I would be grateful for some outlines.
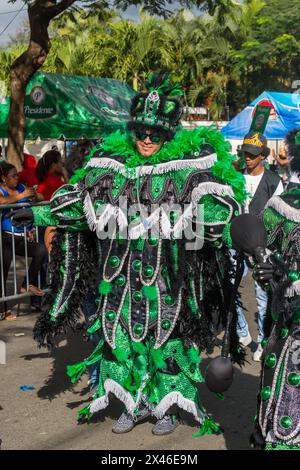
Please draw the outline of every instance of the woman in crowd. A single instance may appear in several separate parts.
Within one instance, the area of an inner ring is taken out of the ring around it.
[[[60,152],[56,149],[52,149],[44,153],[44,154],[39,161],[36,170],[36,174],[38,182],[37,191],[37,197],[39,201],[49,201],[55,191],[68,182],[68,174],[63,165]],[[47,227],[44,234],[44,241],[49,253],[50,252],[52,239],[54,235],[54,227]]]
[[[18,174],[16,168],[12,165],[2,161],[0,168],[0,204],[12,204],[16,203],[29,202],[37,196],[33,188],[27,188],[22,184],[19,183]],[[29,284],[28,289],[31,294],[39,296],[43,296],[43,291],[34,285],[34,279],[36,279],[46,252],[45,248],[40,244],[33,240],[33,236],[31,231],[32,225],[27,225],[27,237],[28,235],[27,249],[28,257],[32,258],[28,274],[28,278]],[[5,286],[13,254],[13,247],[12,224],[11,218],[7,216],[11,209],[2,209],[2,215],[1,224],[3,248],[3,277],[4,285],[1,289],[2,295],[5,291]],[[21,256],[25,256],[25,233],[24,228],[19,228],[15,227],[14,232],[15,254]],[[0,309],[0,316],[9,320],[14,320],[17,318],[6,311],[3,304]],[[26,293],[26,277],[22,284],[21,293]]]
[[[68,182],[68,174],[63,165],[60,152],[57,150],[53,149],[46,152],[39,161],[36,170],[36,174],[38,182],[37,192],[37,196],[39,200],[43,200],[47,201],[51,199],[53,193],[62,186]]]

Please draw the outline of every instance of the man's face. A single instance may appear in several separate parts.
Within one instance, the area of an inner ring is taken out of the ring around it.
[[[138,151],[143,157],[147,158],[151,156],[160,150],[164,142],[163,137],[156,131],[149,129],[143,130],[136,130],[135,133],[136,138],[135,143],[136,141],[136,147]]]
[[[252,153],[244,152],[245,161],[247,170],[254,170],[256,167],[261,166],[262,166],[262,161],[264,160],[264,156],[260,154],[256,156],[251,154]]]

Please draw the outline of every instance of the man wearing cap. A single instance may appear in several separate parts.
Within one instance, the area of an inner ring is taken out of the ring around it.
[[[263,134],[251,131],[244,138],[241,150],[243,153],[245,161],[245,167],[244,174],[248,196],[244,205],[244,212],[257,215],[261,214],[269,199],[273,196],[281,194],[284,189],[280,177],[275,173],[269,170],[265,169],[263,163],[270,153],[270,150],[267,145],[267,139]],[[259,332],[257,340],[258,345],[253,357],[254,361],[260,361],[262,353],[261,343],[264,337],[264,321],[266,314],[268,297],[266,292],[255,282],[255,287],[258,312],[258,328]],[[242,308],[238,308],[238,325],[237,332],[240,338],[240,342],[245,346],[251,343],[252,339],[249,332],[247,323],[244,316]]]

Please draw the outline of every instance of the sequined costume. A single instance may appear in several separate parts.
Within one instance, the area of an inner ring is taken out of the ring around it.
[[[144,393],[153,405],[153,414],[160,418],[173,403],[192,413],[201,423],[207,417],[198,397],[197,384],[203,382],[199,367],[199,348],[211,350],[214,336],[213,326],[226,318],[231,288],[229,276],[230,263],[222,239],[226,239],[226,229],[232,217],[240,212],[239,200],[243,198],[244,190],[243,181],[233,168],[222,137],[218,132],[203,127],[193,131],[180,131],[172,142],[166,144],[163,151],[170,156],[168,146],[180,141],[181,147],[177,157],[158,164],[127,165],[135,155],[128,135],[115,134],[94,151],[85,170],[86,175],[74,185],[67,185],[56,192],[51,202],[51,208],[33,208],[36,225],[57,225],[59,239],[56,244],[62,247],[54,261],[61,266],[52,276],[51,310],[41,317],[35,329],[35,334],[41,341],[51,343],[53,334],[64,330],[66,325],[71,324],[75,314],[72,293],[78,298],[78,289],[82,289],[81,270],[91,265],[91,256],[95,256],[95,233],[100,237],[111,220],[119,219],[121,226],[128,221],[123,221],[118,202],[122,196],[130,203],[139,201],[148,207],[152,204],[175,202],[186,209],[182,219],[190,217],[189,204],[193,201],[204,205],[204,249],[193,251],[185,250],[186,240],[169,238],[178,220],[171,210],[169,220],[164,220],[158,209],[153,212],[148,226],[130,221],[132,237],[139,237],[131,240],[119,238],[120,225],[112,240],[104,239],[96,243],[101,246],[102,260],[98,315],[88,332],[102,331],[102,339],[91,357],[72,369],[72,376],[78,378],[90,363],[101,360],[99,386],[93,401],[85,411],[92,413],[107,406],[109,391],[124,402],[129,412],[134,413]],[[160,236],[148,238],[148,232],[153,222],[160,223]],[[127,156],[122,156],[121,144],[115,153],[111,149],[115,143],[121,141]]]
[[[254,435],[254,444],[270,450],[277,450],[300,449],[300,267],[299,263],[300,255],[300,189],[294,189],[280,196],[273,197],[268,203],[263,216],[263,220],[268,236],[268,248],[273,252],[277,262],[282,263],[282,270],[275,271],[276,286],[272,294],[270,315],[272,323],[268,337],[264,341],[263,363],[260,392],[258,396],[258,409],[256,421],[256,431]]]
[[[142,158],[137,152],[130,132],[112,134],[93,150],[84,169],[77,172],[76,183],[65,186],[56,192],[51,201],[51,208],[33,208],[36,225],[56,225],[58,233],[54,248],[51,293],[47,300],[49,307],[38,320],[34,333],[40,344],[53,344],[53,338],[75,323],[79,302],[96,268],[99,286],[98,310],[87,332],[99,332],[101,338],[95,351],[84,361],[67,369],[73,383],[80,378],[87,366],[99,361],[100,373],[99,385],[91,403],[79,412],[79,416],[90,416],[108,405],[109,393],[113,394],[124,403],[127,411],[134,417],[142,403],[150,409],[152,415],[160,420],[173,404],[192,414],[201,425],[200,435],[220,431],[211,418],[207,416],[199,397],[198,385],[204,382],[199,366],[201,351],[212,351],[216,335],[225,323],[232,289],[231,264],[226,245],[229,239],[228,226],[232,218],[240,213],[240,205],[245,198],[244,179],[233,167],[228,145],[219,132],[211,128],[198,128],[192,131],[181,130],[156,153],[148,159]],[[175,236],[179,228],[195,221],[195,209],[200,202],[203,212],[201,237],[204,243],[200,250],[187,249],[187,238]],[[123,202],[139,209],[137,213],[127,212]],[[113,233],[111,239],[103,236],[110,226]],[[147,207],[147,214],[142,213],[141,207]],[[152,230],[155,225],[157,230],[154,236]],[[129,235],[122,236],[124,229]],[[178,206],[183,210],[177,213]]]

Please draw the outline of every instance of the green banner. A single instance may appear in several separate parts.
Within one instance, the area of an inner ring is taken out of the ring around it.
[[[258,105],[255,110],[250,129],[250,131],[253,131],[258,132],[263,134],[266,128],[270,114],[272,109],[270,106]]]
[[[130,109],[131,101],[135,93],[133,89],[123,82],[119,80],[104,78],[98,78],[82,76],[71,76],[59,74],[36,73],[27,86],[24,107],[26,119],[26,139],[34,139],[38,137],[42,139],[58,139],[62,137],[69,139],[76,139],[85,138],[96,139],[107,133],[120,129],[124,129],[130,116]],[[10,99],[0,101],[0,138],[8,137],[8,119]]]

